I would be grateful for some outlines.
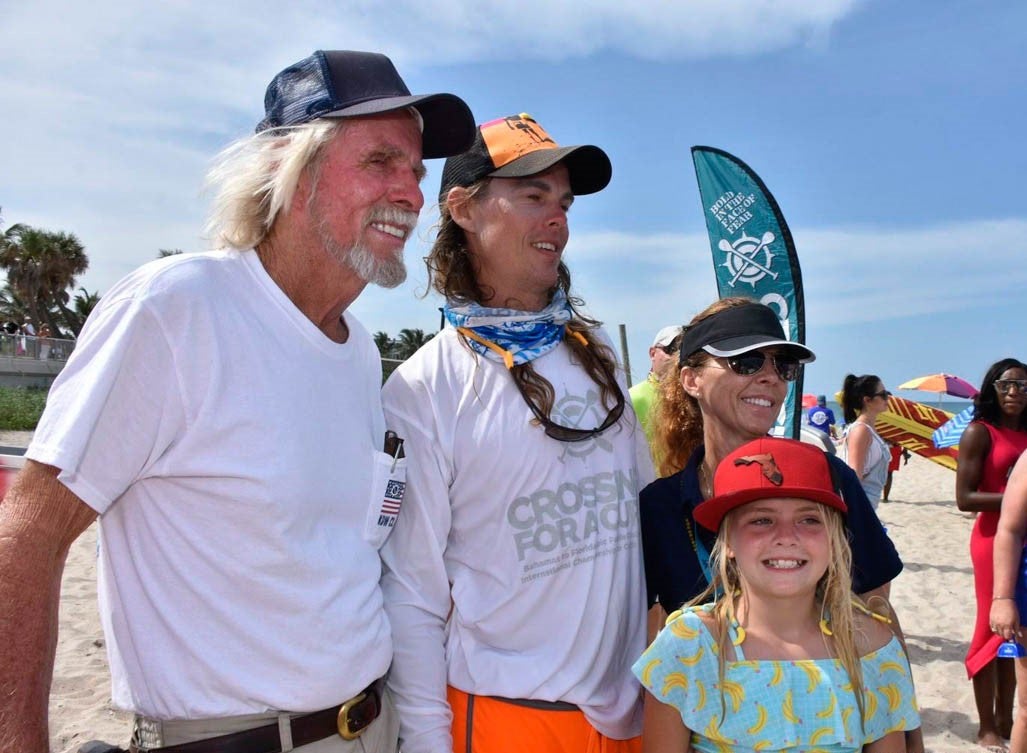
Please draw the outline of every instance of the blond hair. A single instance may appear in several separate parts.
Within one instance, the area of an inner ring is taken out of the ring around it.
[[[831,656],[840,662],[851,682],[861,719],[865,713],[863,679],[859,651],[856,645],[855,630],[854,604],[863,605],[852,593],[851,568],[852,558],[842,513],[836,509],[820,504],[828,537],[828,567],[816,586],[815,599],[820,612],[822,624],[829,627],[831,635],[824,634],[825,643]],[[737,625],[737,604],[745,595],[742,582],[735,561],[726,555],[727,540],[730,523],[741,508],[727,512],[720,526],[710,557],[712,580],[704,592],[686,604],[685,609],[716,600],[710,613],[714,621],[714,634],[718,647],[718,661],[721,690],[722,718],[725,701],[723,689],[727,654],[733,645],[728,625]]]
[[[206,185],[216,191],[206,228],[215,247],[227,247],[243,249],[255,247],[266,238],[280,212],[286,211],[292,200],[301,175],[308,168],[312,169],[311,199],[324,147],[346,127],[346,119],[320,119],[285,129],[272,129],[237,140],[216,156],[206,178]]]

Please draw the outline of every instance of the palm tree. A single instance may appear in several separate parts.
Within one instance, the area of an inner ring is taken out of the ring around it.
[[[13,322],[19,325],[24,321],[25,317],[31,315],[25,303],[12,288],[9,282],[4,284],[0,291],[0,320],[5,323],[8,322]]]
[[[404,360],[410,357],[424,344],[431,339],[431,335],[427,335],[423,330],[405,328],[400,330],[397,340],[395,342],[394,357],[399,359]]]
[[[66,305],[69,299],[67,290],[73,286],[76,278],[88,269],[88,259],[81,243],[73,234],[42,230],[18,223],[7,229],[0,238],[0,269],[6,270],[8,283],[13,291],[25,304],[36,323],[46,322],[57,337],[60,333],[55,308],[66,318],[70,313]]]
[[[89,292],[84,287],[80,287],[72,302],[72,308],[64,318],[64,323],[68,330],[72,332],[76,338],[89,315],[99,301],[100,297],[99,292]]]
[[[392,358],[392,350],[395,346],[388,332],[374,332],[374,344],[378,347],[378,352],[382,358]]]

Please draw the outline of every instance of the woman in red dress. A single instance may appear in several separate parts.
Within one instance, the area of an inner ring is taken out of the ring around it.
[[[993,548],[1002,495],[1010,472],[1020,454],[1027,449],[1027,393],[1023,388],[1027,375],[1027,365],[1010,357],[993,364],[984,377],[980,393],[975,399],[974,419],[960,439],[956,486],[956,500],[959,510],[978,513],[970,541],[977,605],[975,628],[965,663],[972,682],[979,718],[978,743],[984,746],[1003,747],[1003,739],[1009,737],[1012,725],[1012,708],[1015,685],[1014,662],[996,660],[996,651],[1003,639],[991,631],[989,623],[993,581]]]

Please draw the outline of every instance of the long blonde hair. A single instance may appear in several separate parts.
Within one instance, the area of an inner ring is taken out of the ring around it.
[[[853,603],[862,604],[852,593],[851,569],[852,555],[842,514],[837,510],[820,504],[828,536],[828,568],[816,586],[815,598],[824,625],[829,627],[831,635],[823,635],[831,656],[839,661],[849,677],[862,720],[864,714],[863,679],[859,651],[856,647]],[[727,512],[720,526],[710,557],[712,580],[704,592],[686,604],[684,608],[700,605],[715,599],[711,612],[715,627],[714,634],[718,647],[719,676],[721,688],[722,718],[725,701],[723,689],[727,654],[731,650],[732,642],[728,625],[737,624],[737,604],[745,595],[742,582],[734,559],[726,556],[727,538],[730,524],[739,509]]]
[[[314,171],[311,183],[311,199],[316,187],[316,172],[327,144],[347,127],[346,119],[320,119],[285,129],[272,129],[240,139],[227,147],[216,156],[206,179],[207,187],[216,190],[206,229],[215,246],[245,249],[255,247],[265,239],[279,214],[288,208],[301,175],[308,167]]]

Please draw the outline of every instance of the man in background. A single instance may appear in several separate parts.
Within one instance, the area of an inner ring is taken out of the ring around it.
[[[633,407],[650,443],[652,443],[652,428],[650,424],[650,416],[658,391],[660,379],[676,361],[683,328],[679,325],[664,326],[658,331],[649,350],[651,368],[646,379],[632,386],[629,391]]]
[[[807,418],[808,426],[820,432],[829,439],[837,437],[836,420],[833,411],[826,406],[826,397],[823,395],[817,395],[817,404],[809,409],[807,413]]]

